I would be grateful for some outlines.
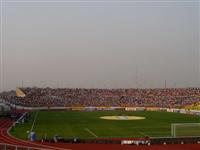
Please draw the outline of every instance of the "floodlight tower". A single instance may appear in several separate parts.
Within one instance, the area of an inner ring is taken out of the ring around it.
[[[136,84],[136,88],[138,88],[138,66],[136,64],[136,73],[135,71],[136,74],[135,79],[136,77],[136,82],[135,80]]]
[[[0,19],[0,91],[3,92],[3,1],[1,0],[0,6],[1,4],[0,9],[1,14]]]

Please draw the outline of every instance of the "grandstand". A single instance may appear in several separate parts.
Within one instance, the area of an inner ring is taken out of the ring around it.
[[[45,106],[52,107],[87,107],[91,106],[106,107],[139,107],[154,107],[173,108],[171,107],[177,108],[181,108],[198,103],[200,100],[200,88],[193,88],[161,89],[75,89],[65,88],[61,89],[43,88],[33,88],[27,87],[29,88],[17,88],[16,95],[13,95],[13,92],[8,93],[3,97],[5,101],[11,104],[27,107],[47,107]]]

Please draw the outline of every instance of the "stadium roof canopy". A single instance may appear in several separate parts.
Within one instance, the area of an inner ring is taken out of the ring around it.
[[[19,97],[25,97],[26,96],[24,92],[19,88],[16,88],[16,96]]]

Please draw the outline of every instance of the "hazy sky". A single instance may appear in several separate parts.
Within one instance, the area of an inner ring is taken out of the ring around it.
[[[23,80],[24,86],[55,87],[71,87],[94,88],[154,88],[163,87],[166,79],[168,87],[182,87],[195,86],[199,85],[199,9],[197,1],[188,1],[170,2],[162,1],[124,2],[118,3],[117,1],[107,2],[89,2],[82,0],[83,2],[69,3],[63,2],[16,2],[7,0],[3,2],[3,64],[3,70],[1,67],[1,74],[3,74],[3,82],[1,84],[5,90],[13,89],[17,86],[21,86]]]

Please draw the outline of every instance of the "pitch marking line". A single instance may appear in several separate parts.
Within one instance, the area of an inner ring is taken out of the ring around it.
[[[139,131],[140,134],[145,136],[149,136],[143,132]]]
[[[95,137],[98,138],[98,136],[97,135],[87,128],[85,128],[86,131]]]
[[[34,127],[35,123],[36,122],[39,111],[37,111],[35,116],[34,119],[32,126],[30,130],[31,133]]]

